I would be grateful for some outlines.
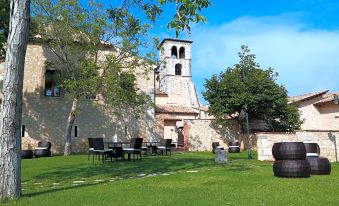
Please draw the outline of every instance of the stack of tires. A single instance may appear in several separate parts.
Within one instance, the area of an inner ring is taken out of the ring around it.
[[[272,150],[273,157],[276,159],[273,165],[273,169],[274,175],[278,177],[297,178],[305,178],[310,177],[311,171],[310,165],[306,158],[306,150],[303,142],[280,142],[274,144]]]
[[[316,143],[304,143],[306,151],[306,158],[311,168],[311,174],[314,175],[329,175],[331,172],[331,167],[330,163],[328,159],[323,157],[319,157],[320,153],[320,148],[318,144]]]
[[[228,148],[229,153],[238,153],[240,152],[239,141],[234,141],[236,142],[229,142],[229,150]]]

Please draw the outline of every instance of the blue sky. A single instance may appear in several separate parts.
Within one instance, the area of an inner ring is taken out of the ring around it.
[[[207,103],[200,93],[204,90],[204,80],[214,74],[218,74],[226,68],[231,67],[239,61],[237,54],[241,45],[248,45],[251,50],[257,57],[257,61],[264,70],[271,66],[279,75],[277,82],[284,85],[288,91],[288,95],[291,96],[313,92],[321,90],[339,91],[339,1],[335,0],[219,0],[212,0],[214,6],[202,12],[207,18],[207,23],[192,25],[191,37],[184,33],[180,34],[180,38],[193,40],[192,51],[192,67],[193,79],[203,105]],[[166,25],[174,13],[174,6],[170,5],[166,9],[164,14],[152,32],[159,39],[175,37],[174,31],[166,29]],[[115,1],[104,1],[106,6]]]
[[[213,1],[214,6],[203,12],[207,19],[207,24],[193,25],[190,38],[184,33],[181,38],[194,40],[192,47],[192,66],[193,80],[199,93],[204,90],[203,84],[206,78],[219,73],[227,67],[231,67],[238,62],[237,54],[243,44],[248,45],[251,50],[257,57],[257,61],[263,69],[271,67],[280,74],[276,82],[285,85],[290,96],[322,90],[339,91],[339,1],[329,0],[248,0],[227,1],[217,0]],[[174,37],[174,32],[166,30],[164,24],[158,27],[159,38]],[[200,99],[205,105],[206,103],[200,93]]]

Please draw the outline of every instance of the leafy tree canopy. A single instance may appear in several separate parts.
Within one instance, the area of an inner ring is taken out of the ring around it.
[[[7,40],[9,25],[10,9],[10,5],[9,0],[0,0],[0,59],[3,59],[5,55],[5,51],[4,46]]]
[[[293,105],[288,104],[286,87],[276,84],[276,79],[278,75],[271,67],[266,70],[261,69],[257,62],[254,54],[250,54],[250,51],[247,46],[241,46],[241,52],[239,52],[239,56],[240,60],[238,64],[235,64],[233,68],[229,68],[217,75],[213,75],[211,79],[207,79],[204,85],[206,90],[203,93],[204,98],[210,103],[209,112],[217,118],[218,122],[223,123],[227,116],[235,116],[241,113],[242,110],[248,113],[250,118],[251,117],[259,118],[265,121],[268,129],[272,131],[292,131],[299,128],[301,123],[299,119],[299,113],[297,108]]]

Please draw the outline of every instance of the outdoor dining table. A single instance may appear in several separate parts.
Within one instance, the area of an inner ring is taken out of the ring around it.
[[[157,141],[147,141],[142,143],[146,145],[146,147],[144,147],[146,150],[146,155],[152,155],[156,154],[156,152],[157,144],[161,143]],[[107,146],[107,148],[110,148],[114,150],[115,148],[120,147],[124,148],[123,145],[127,145],[131,143],[128,141],[122,141],[118,142],[106,141],[108,142],[104,142]],[[132,160],[131,159],[130,153],[126,153],[128,154],[128,160]]]
[[[157,147],[157,143],[158,144],[161,142],[153,141],[149,141],[147,142],[143,142],[146,146],[147,147],[142,147],[146,149],[145,152],[146,150],[146,155],[152,155],[156,154]]]
[[[124,141],[118,142],[106,141],[108,142],[104,142],[107,146],[107,148],[110,148],[123,147],[124,144],[129,144],[131,143],[126,141],[122,142]]]

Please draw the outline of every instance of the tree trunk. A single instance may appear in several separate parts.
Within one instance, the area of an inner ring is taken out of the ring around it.
[[[64,155],[67,156],[71,154],[71,135],[72,129],[75,119],[78,99],[76,98],[74,98],[72,103],[72,107],[68,117],[66,129],[64,137],[65,142],[64,149]]]
[[[5,71],[3,83],[3,102],[1,110],[0,141],[0,201],[2,201],[19,197],[21,192],[21,136],[20,131],[22,116],[22,95],[23,79],[26,50],[27,45],[30,9],[30,0],[11,0],[10,5],[10,20],[9,33],[7,42],[8,48],[7,47]]]

